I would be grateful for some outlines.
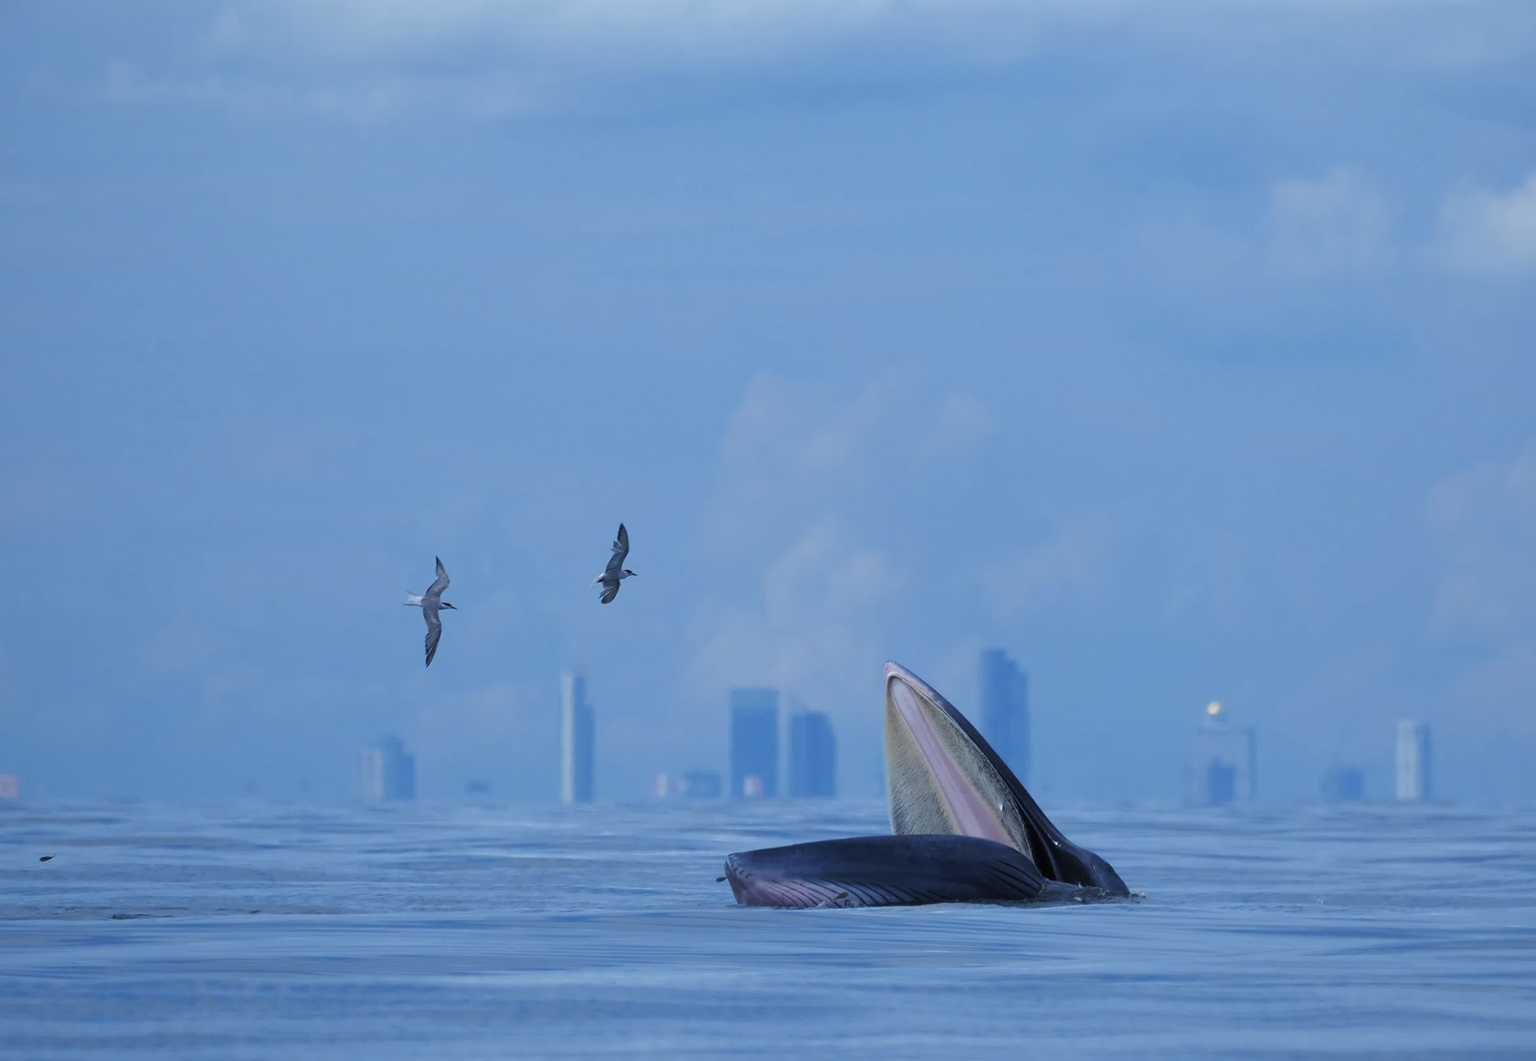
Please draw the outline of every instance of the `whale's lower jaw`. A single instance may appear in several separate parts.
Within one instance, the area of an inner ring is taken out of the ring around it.
[[[1031,902],[1047,898],[1061,899],[1060,888],[1045,880],[1030,860],[1014,848],[985,839],[950,834],[854,837],[731,854],[725,862],[726,876],[740,905],[805,908],[907,905],[952,902]]]

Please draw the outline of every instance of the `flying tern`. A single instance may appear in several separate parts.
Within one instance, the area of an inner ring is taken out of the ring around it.
[[[450,579],[442,562],[439,557],[436,561],[436,579],[422,596],[407,592],[406,606],[416,606],[421,608],[427,627],[425,642],[425,665],[429,667],[433,660],[441,637],[442,628],[439,609],[457,610],[453,604],[441,600],[443,593],[450,584]]]
[[[601,603],[606,604],[611,603],[619,591],[621,580],[637,574],[623,567],[630,548],[628,532],[622,522],[618,527],[617,537],[612,546],[612,554],[608,562],[604,573],[593,580],[592,586],[602,585]]]

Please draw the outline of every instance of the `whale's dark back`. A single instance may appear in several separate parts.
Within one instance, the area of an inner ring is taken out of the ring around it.
[[[1012,848],[990,840],[951,834],[856,837],[730,854],[725,862],[726,874],[738,902],[743,905],[790,907],[903,905],[964,901],[1034,901],[1042,897],[1047,881],[1027,856]]]

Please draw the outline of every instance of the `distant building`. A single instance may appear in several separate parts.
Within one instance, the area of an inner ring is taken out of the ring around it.
[[[719,799],[722,793],[721,775],[717,771],[695,770],[681,775],[661,773],[656,775],[652,788],[653,795],[663,798],[678,797],[693,799]]]
[[[789,722],[788,796],[803,798],[834,798],[836,794],[836,750],[834,734],[829,716],[820,712],[802,711],[791,715]]]
[[[1188,805],[1212,806],[1253,801],[1255,774],[1255,741],[1252,729],[1233,725],[1220,702],[1211,702],[1197,734],[1185,772],[1185,800]]]
[[[0,799],[18,799],[20,792],[19,780],[15,774],[0,774]]]
[[[1358,801],[1364,799],[1364,783],[1363,772],[1358,768],[1350,766],[1342,766],[1328,770],[1323,777],[1321,795],[1324,800],[1330,802]]]
[[[491,785],[489,781],[476,779],[467,781],[464,786],[465,794],[473,796],[479,795],[480,796],[489,795],[491,791]]]
[[[683,778],[683,796],[693,799],[719,799],[722,794],[722,780],[719,772],[708,770],[688,771]]]
[[[413,800],[415,795],[414,757],[404,750],[403,742],[397,736],[387,736],[375,747],[366,749],[359,754],[356,785],[358,796],[365,801],[374,802],[385,800]]]
[[[777,690],[765,688],[744,688],[731,690],[730,758],[731,798],[775,798],[778,792],[779,735],[779,695]]]
[[[980,656],[980,689],[982,732],[988,742],[1023,784],[1028,784],[1029,752],[1029,719],[1026,675],[1002,648],[984,650]]]
[[[593,709],[586,701],[585,677],[579,673],[563,672],[561,679],[561,800],[563,804],[591,803],[594,797],[595,725]]]
[[[1400,801],[1419,801],[1432,799],[1432,782],[1429,726],[1424,723],[1402,719],[1397,728],[1396,771],[1396,798]]]

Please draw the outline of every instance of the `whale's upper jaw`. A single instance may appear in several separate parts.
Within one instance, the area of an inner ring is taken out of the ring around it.
[[[1009,845],[1030,858],[1046,879],[1100,888],[1122,895],[1129,891],[1106,860],[1070,842],[1044,814],[1014,774],[965,717],[927,683],[898,664],[890,662],[885,665],[885,752],[891,825],[895,834],[948,833],[984,838]]]

